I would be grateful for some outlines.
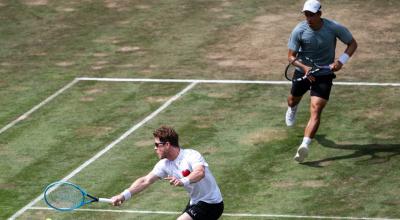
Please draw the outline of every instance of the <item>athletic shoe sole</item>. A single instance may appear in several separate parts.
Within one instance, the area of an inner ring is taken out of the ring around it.
[[[294,160],[295,160],[300,163],[304,161],[304,160],[308,155],[309,148],[308,150],[308,148],[304,146],[300,146],[297,151],[296,156],[295,154]]]

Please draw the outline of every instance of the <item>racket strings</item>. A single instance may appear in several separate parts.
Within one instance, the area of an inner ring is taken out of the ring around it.
[[[72,209],[80,206],[83,201],[84,197],[81,191],[73,186],[68,184],[63,184],[59,185],[54,185],[52,192],[51,190],[47,191],[45,197],[46,195],[47,202],[52,206],[61,209]]]
[[[285,73],[285,77],[289,80],[291,80],[295,78],[295,71],[297,67],[292,63],[289,63],[287,67],[286,68]]]

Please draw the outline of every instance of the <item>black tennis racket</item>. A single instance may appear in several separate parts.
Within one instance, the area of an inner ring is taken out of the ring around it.
[[[87,204],[94,202],[99,202],[112,203],[111,199],[103,198],[98,198],[88,194],[85,190],[74,184],[69,182],[59,181],[61,182],[55,182],[47,186],[44,192],[44,200],[48,206],[59,211],[71,211],[80,207]]]
[[[311,75],[315,75],[318,71],[325,69],[330,69],[332,68],[328,65],[322,66],[318,65],[311,59],[307,57],[303,57],[303,59],[296,58],[293,62],[291,62],[286,66],[285,71],[285,78],[290,81],[297,82],[307,79],[307,77]],[[296,68],[299,68],[293,64],[297,61],[309,67],[311,67],[311,69],[308,73],[301,76],[296,74],[295,73]]]

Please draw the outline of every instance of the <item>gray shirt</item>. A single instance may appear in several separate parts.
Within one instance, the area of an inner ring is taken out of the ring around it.
[[[321,66],[328,65],[333,63],[335,59],[336,42],[338,38],[341,41],[346,44],[350,43],[353,38],[351,33],[347,28],[335,21],[323,18],[323,25],[319,30],[315,31],[308,25],[306,21],[300,22],[293,30],[290,36],[288,44],[288,48],[293,51],[298,52],[298,58],[302,59],[302,57],[306,56],[312,59],[316,64]],[[328,69],[318,71],[318,75],[326,75],[332,72]]]

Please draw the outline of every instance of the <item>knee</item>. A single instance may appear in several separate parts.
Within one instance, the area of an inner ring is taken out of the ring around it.
[[[176,219],[178,220],[192,220],[191,216],[189,215],[185,212],[186,213],[184,213],[180,216]]]
[[[323,105],[315,104],[311,104],[310,108],[311,116],[318,119],[320,118],[322,111],[324,107]]]
[[[293,107],[297,105],[300,101],[301,99],[301,97],[295,97],[290,95],[287,100],[288,106]]]

